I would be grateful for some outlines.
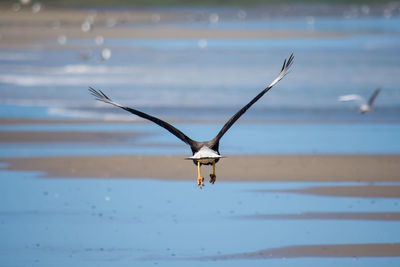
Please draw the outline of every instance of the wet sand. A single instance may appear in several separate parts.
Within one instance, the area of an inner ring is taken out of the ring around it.
[[[28,143],[33,142],[40,143],[44,142],[49,143],[56,143],[60,142],[60,137],[63,143],[79,142],[92,143],[104,142],[111,143],[118,143],[123,142],[129,139],[134,139],[141,136],[146,135],[146,133],[118,133],[96,132],[46,132],[26,131],[22,132],[14,131],[9,131],[5,132],[0,132],[0,141],[10,143]]]
[[[343,258],[350,257],[354,258],[365,257],[400,257],[400,243],[394,243],[392,244],[345,244],[331,245],[326,244],[314,245],[294,246],[270,249],[253,252],[236,254],[215,256],[208,259],[213,260],[221,260],[244,259],[256,259],[289,258],[318,257],[339,257]]]
[[[261,190],[258,192],[273,192],[292,193],[307,194],[329,196],[345,196],[352,197],[385,198],[400,198],[400,186],[392,185],[388,186],[378,185],[365,185],[361,186],[340,186],[318,187],[311,187],[300,189],[278,190]]]
[[[216,166],[217,181],[358,181],[380,181],[400,181],[400,155],[231,155],[221,160]],[[4,163],[10,164],[6,169],[15,170],[27,170],[45,172],[44,177],[63,177],[124,178],[145,178],[179,180],[196,180],[197,168],[190,160],[184,160],[187,155],[176,155],[172,156],[162,155],[132,155],[130,156],[83,156],[61,157],[11,158],[0,159]],[[373,189],[378,189],[386,192],[377,194],[393,194],[398,195],[398,190],[388,187],[384,188],[371,186],[362,188],[363,192],[368,192]],[[335,190],[337,195],[360,194],[356,192],[351,193],[352,188],[347,188],[343,190]],[[210,166],[202,166],[203,176],[207,178],[210,171]],[[329,192],[321,192],[322,195]],[[361,193],[371,195],[372,193]]]

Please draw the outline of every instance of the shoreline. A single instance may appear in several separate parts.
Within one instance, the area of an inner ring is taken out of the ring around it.
[[[229,155],[216,165],[217,181],[325,181],[383,182],[400,182],[400,155]],[[40,177],[71,178],[144,178],[172,180],[197,180],[197,170],[193,162],[186,160],[186,155],[133,155],[121,156],[73,156],[18,158],[1,158],[1,162],[7,164],[2,170],[25,171],[36,171],[44,173]],[[202,175],[207,182],[211,166],[202,166]]]

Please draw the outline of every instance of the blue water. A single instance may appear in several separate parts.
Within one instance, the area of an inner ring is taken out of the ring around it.
[[[307,212],[400,212],[399,198],[368,198],[330,197],[281,193],[261,193],[254,190],[289,189],[317,186],[335,186],[364,185],[362,183],[237,183],[220,181],[212,186],[207,185],[204,190],[199,190],[194,182],[179,182],[133,179],[50,179],[36,178],[40,174],[28,172],[10,172],[2,170],[0,174],[2,200],[0,204],[0,262],[5,265],[29,266],[33,265],[48,266],[52,265],[65,266],[77,265],[81,266],[132,265],[147,266],[158,264],[165,266],[224,266],[263,265],[309,266],[310,262],[330,266],[375,266],[379,264],[397,267],[400,258],[360,258],[356,260],[343,258],[307,259],[239,260],[215,261],[201,260],[209,256],[247,252],[296,245],[371,243],[399,243],[399,221],[307,220],[244,220],[239,217],[260,214],[297,214]]]
[[[400,154],[400,143],[397,139],[400,135],[400,124],[369,123],[341,124],[332,123],[328,124],[261,124],[239,123],[223,136],[220,143],[220,151],[222,155],[243,154]],[[64,143],[1,143],[0,157],[18,157],[92,155],[167,154],[190,155],[191,151],[185,144],[165,130],[152,123],[107,123],[105,124],[46,124],[24,125],[0,125],[0,132],[18,131],[75,132],[111,133],[116,132],[137,133],[147,133],[148,135],[116,142],[102,143],[98,142],[84,143],[80,142]],[[176,127],[180,129],[191,138],[201,141],[212,139],[218,132],[222,126],[221,124],[187,124],[177,123]]]

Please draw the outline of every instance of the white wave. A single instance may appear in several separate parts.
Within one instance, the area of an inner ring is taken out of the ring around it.
[[[18,68],[2,68],[0,65],[0,82],[24,86],[49,85],[80,85],[80,81],[86,83],[90,80],[90,84],[100,82],[101,84],[124,84],[128,83],[141,85],[142,84],[183,85],[231,85],[244,84],[248,85],[252,80],[265,80],[265,76],[266,70],[261,70],[255,67],[250,71],[254,75],[251,80],[245,78],[247,76],[238,75],[242,72],[240,68],[226,66],[222,68],[218,65],[205,68],[200,67],[188,68],[185,66],[164,67],[166,66],[144,66],[124,65],[113,66],[82,64],[71,64],[67,65],[53,67],[45,66],[18,66]],[[110,81],[108,83],[104,80]]]
[[[58,70],[58,74],[101,74],[110,73],[111,71],[112,70],[108,67],[104,66],[93,66],[80,64],[78,65],[67,65]]]
[[[72,117],[87,118],[85,119],[92,118],[96,118],[100,117],[94,112],[86,111],[72,110],[64,108],[63,108],[52,107],[47,109],[47,112],[49,115],[67,117]]]
[[[97,85],[112,85],[131,84],[132,80],[127,77],[104,77],[95,76],[97,77],[87,76],[54,76],[32,75],[18,75],[10,74],[8,75],[0,75],[0,83],[3,83],[21,86],[78,86],[82,86],[86,87],[94,83]]]
[[[33,107],[40,106],[48,106],[57,105],[59,104],[59,100],[52,100],[46,99],[48,100],[38,99],[30,99],[16,98],[10,99],[12,98],[2,98],[4,99],[0,99],[0,104],[10,105],[21,106]]]
[[[140,120],[139,118],[135,118],[135,117],[129,114],[120,114],[102,113],[97,112],[93,111],[85,111],[77,109],[69,108],[50,107],[47,111],[48,114],[54,116],[70,117],[74,118],[89,119],[95,119],[112,120],[127,121]]]
[[[45,99],[47,100],[39,99],[0,99],[0,104],[27,107],[44,107],[48,115],[63,117],[90,119],[117,120],[123,121],[124,120],[131,121],[137,119],[129,113],[125,114],[113,113],[115,111],[115,107],[103,104],[99,102],[92,99],[88,99],[84,101],[76,101],[72,103],[70,101],[64,102],[59,99]],[[97,110],[100,106],[101,111]]]
[[[36,66],[32,65],[14,66],[0,66],[0,73],[7,74],[15,74],[13,73],[22,74],[30,74],[53,75],[57,75],[74,74],[78,75],[85,74],[101,74],[99,75],[108,74],[130,74],[140,72],[141,68],[137,67],[127,66],[111,66],[99,65],[77,64],[69,64],[62,66]],[[2,59],[0,53],[0,60]]]
[[[64,65],[66,66],[47,68],[45,69],[46,73],[55,75],[72,74],[76,74],[78,75],[83,74],[87,75],[94,74],[92,75],[101,74],[131,74],[140,71],[140,69],[135,67],[129,66],[110,66],[98,65],[76,64]]]

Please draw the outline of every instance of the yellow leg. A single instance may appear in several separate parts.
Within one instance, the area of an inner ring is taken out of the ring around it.
[[[198,180],[197,180],[199,188],[200,188],[201,190],[202,186],[204,186],[204,179],[205,178],[201,177],[200,162],[197,163],[198,169]]]
[[[215,161],[213,161],[213,173],[215,176]]]
[[[210,183],[214,184],[216,180],[215,169],[215,161],[213,161],[213,172],[214,173],[210,174]]]

